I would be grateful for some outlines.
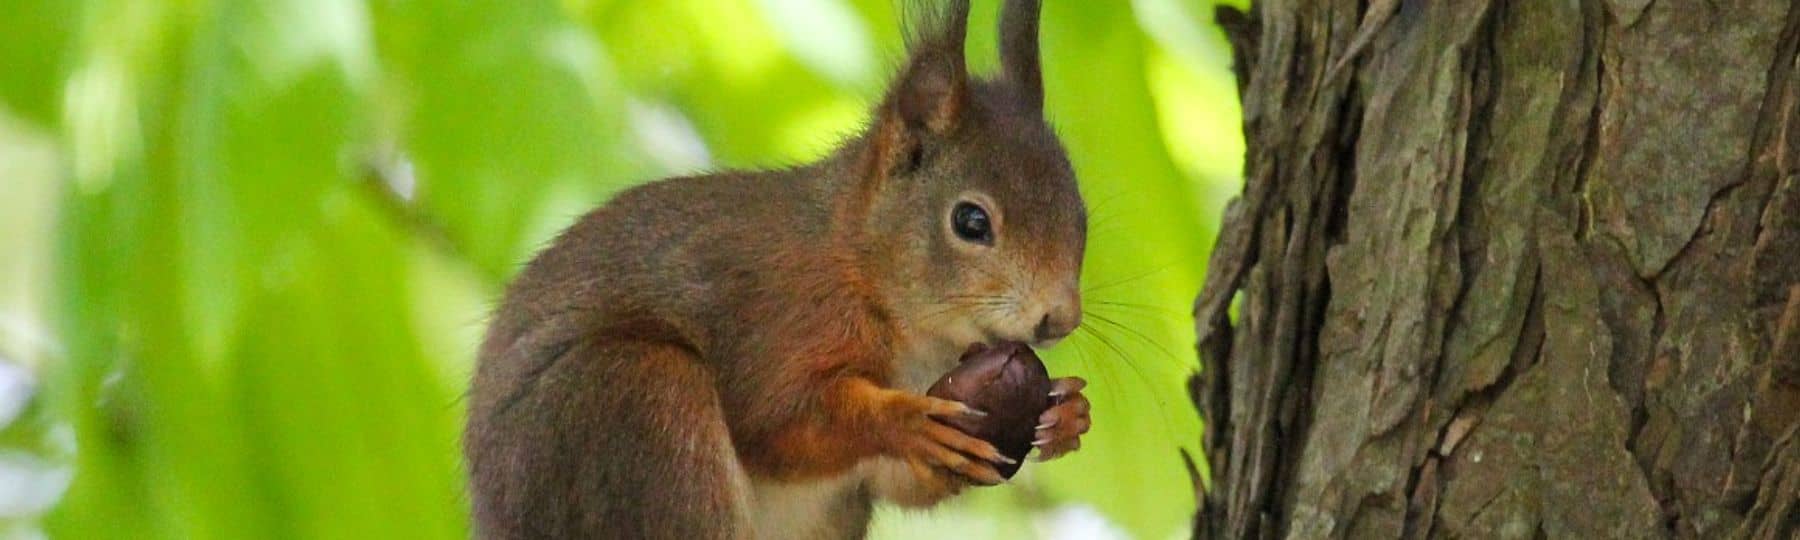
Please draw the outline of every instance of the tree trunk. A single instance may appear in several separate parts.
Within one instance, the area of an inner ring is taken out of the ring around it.
[[[1220,12],[1236,49],[1249,147],[1244,194],[1229,207],[1196,311],[1204,368],[1192,388],[1205,420],[1210,483],[1195,524],[1197,538],[1797,538],[1800,533],[1800,143],[1799,10],[1790,0],[1587,0],[1511,2],[1479,0],[1263,0],[1250,15]]]

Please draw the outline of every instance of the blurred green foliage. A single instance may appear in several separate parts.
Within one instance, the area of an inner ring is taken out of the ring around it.
[[[17,418],[0,417],[0,453],[66,461],[75,474],[48,514],[0,515],[0,535],[39,520],[51,535],[69,538],[453,538],[467,536],[458,442],[463,390],[486,311],[509,275],[557,230],[622,186],[704,168],[772,166],[812,159],[858,128],[902,53],[892,0],[451,1],[447,0],[6,0],[0,15],[0,157],[43,166],[0,165],[0,215],[13,214],[0,250],[15,255],[0,267],[0,362],[27,368],[37,389]],[[1243,150],[1228,57],[1203,0],[1048,1],[1042,17],[1048,110],[1071,152],[1092,212],[1084,329],[1047,354],[1053,373],[1088,377],[1096,424],[1077,455],[1033,467],[1008,487],[979,490],[940,510],[922,514],[883,510],[875,528],[879,537],[989,536],[1007,538],[1054,532],[1058,507],[1089,505],[1134,537],[1180,535],[1193,508],[1193,493],[1176,448],[1197,452],[1198,422],[1182,384],[1195,365],[1188,307],[1197,290],[1219,205],[1236,184]],[[975,69],[992,71],[997,0],[977,0],[969,47]]]

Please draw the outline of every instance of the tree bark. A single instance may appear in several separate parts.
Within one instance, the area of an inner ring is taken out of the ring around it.
[[[1195,523],[1196,538],[1800,538],[1800,192],[1800,62],[1800,7],[1789,0],[1589,0],[1513,2],[1481,0],[1261,0],[1249,15],[1225,11],[1219,19],[1236,47],[1248,149],[1245,192],[1229,206],[1195,312],[1204,367],[1191,386],[1204,418],[1210,482]]]

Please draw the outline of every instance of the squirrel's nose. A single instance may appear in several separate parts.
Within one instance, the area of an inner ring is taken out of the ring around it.
[[[1081,319],[1081,312],[1078,292],[1064,295],[1062,299],[1050,305],[1034,330],[1034,338],[1039,342],[1053,342],[1069,335],[1078,327]]]

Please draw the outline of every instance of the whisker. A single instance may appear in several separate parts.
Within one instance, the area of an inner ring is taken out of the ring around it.
[[[967,295],[963,297],[947,297],[943,299],[925,299],[925,301],[909,300],[901,300],[905,305],[929,307],[947,305],[987,305],[1017,302],[1011,298],[999,296],[984,296]]]
[[[1119,189],[1108,196],[1104,199],[1097,202],[1097,203],[1088,207],[1090,216],[1098,213],[1102,210],[1107,208],[1113,203],[1125,197],[1125,196],[1134,194],[1129,190],[1123,189]]]
[[[920,322],[930,321],[942,316],[945,316],[958,310],[971,308],[972,306],[957,304],[944,306],[940,309],[929,312],[919,316]]]
[[[901,300],[912,301],[917,301],[922,300],[926,301],[953,300],[969,300],[973,299],[984,300],[995,300],[1006,299],[1007,297],[1002,295],[986,294],[951,294],[949,295],[924,295],[904,298]]]
[[[1114,327],[1129,333],[1145,343],[1157,349],[1162,352],[1172,360],[1179,361],[1180,357],[1164,346],[1160,343],[1138,330],[1134,328],[1107,317],[1088,311],[1087,315],[1091,316],[1096,320]]]
[[[1103,199],[1088,207],[1090,220],[1087,231],[1090,237],[1102,236],[1103,233],[1112,231],[1106,226],[1121,224],[1115,218],[1126,213],[1121,211],[1114,211],[1113,204],[1130,197],[1137,197],[1142,195],[1138,191],[1127,189],[1117,189]]]
[[[978,271],[998,281],[1007,288],[1009,293],[1016,298],[1022,298],[1026,297],[1014,282],[1005,276],[996,273],[976,265],[967,267]]]
[[[1146,389],[1151,391],[1150,396],[1154,396],[1156,386],[1153,379],[1146,375],[1130,356],[1125,353],[1120,345],[1099,331],[1098,328],[1086,327],[1090,335],[1113,351],[1133,372],[1144,385]],[[1160,429],[1165,439],[1173,441],[1173,437],[1169,427],[1171,422],[1167,408],[1166,403],[1153,397],[1146,398],[1151,399],[1161,418]]]
[[[1095,360],[1090,367],[1090,372],[1098,374],[1099,377],[1104,379],[1104,383],[1107,388],[1107,392],[1119,397],[1119,401],[1123,403],[1124,397],[1130,394],[1123,391],[1111,369],[1106,369],[1104,365]],[[1093,358],[1099,354],[1088,356],[1086,347],[1081,347],[1081,342],[1086,340],[1077,341],[1073,338],[1091,337],[1091,330],[1085,333],[1079,332],[1080,328],[1078,326],[1078,332],[1073,334],[1070,342],[1076,345],[1078,351],[1083,351],[1085,358]]]
[[[1191,315],[1163,306],[1158,306],[1147,304],[1138,304],[1106,301],[1102,300],[1087,300],[1083,303],[1090,304],[1087,308],[1095,308],[1102,307],[1133,311],[1135,315],[1150,316],[1163,321],[1184,320]],[[1090,309],[1084,309],[1085,313]]]
[[[1090,215],[1097,215],[1097,219],[1092,219],[1088,224],[1087,233],[1090,238],[1103,236],[1103,233],[1108,233],[1116,229],[1112,227],[1125,222],[1115,219],[1122,214],[1122,212],[1096,212]]]
[[[1107,282],[1103,284],[1094,286],[1090,288],[1084,287],[1082,292],[1085,294],[1099,291],[1125,284],[1154,275],[1167,270],[1175,266],[1176,262],[1171,262],[1153,269],[1131,276]]]

